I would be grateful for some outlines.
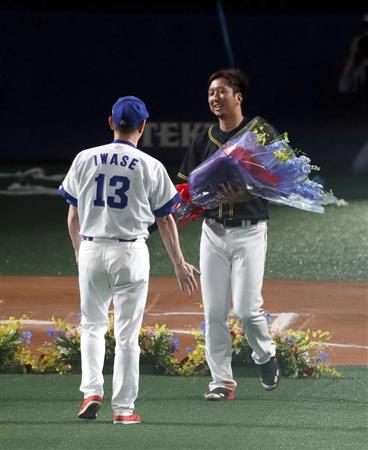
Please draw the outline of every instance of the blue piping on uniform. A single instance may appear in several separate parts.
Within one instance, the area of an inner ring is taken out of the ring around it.
[[[173,206],[174,204],[179,202],[181,199],[180,195],[177,193],[172,199],[167,202],[167,203],[157,210],[153,211],[154,215],[157,217],[163,217],[168,215],[174,212]]]
[[[61,185],[58,190],[58,193],[63,197],[64,197],[67,203],[75,207],[79,206],[78,205],[78,203],[77,199],[72,196],[65,191],[62,185]]]

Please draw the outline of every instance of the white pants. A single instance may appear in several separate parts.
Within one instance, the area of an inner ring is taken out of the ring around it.
[[[82,241],[79,255],[79,282],[81,302],[81,344],[82,378],[80,389],[85,398],[91,395],[98,395],[103,397],[103,369],[105,354],[105,334],[109,326],[108,313],[111,300],[114,305],[114,333],[116,341],[113,377],[112,407],[114,415],[131,414],[134,408],[134,403],[138,395],[139,375],[139,361],[140,349],[138,343],[139,332],[141,327],[148,290],[149,270],[149,256],[148,249],[144,240],[139,240],[135,242],[121,242],[105,239],[99,239],[92,241]]]
[[[210,389],[217,387],[235,387],[236,383],[233,377],[231,365],[232,350],[228,324],[228,318],[231,308],[234,314],[243,325],[247,339],[253,351],[252,357],[256,364],[263,364],[275,355],[275,346],[269,333],[267,322],[262,308],[263,302],[261,292],[263,281],[267,242],[267,225],[265,221],[253,225],[231,228],[225,227],[210,220],[203,221],[200,251],[200,260],[201,282],[205,319],[206,359],[210,369],[213,380],[210,384]]]

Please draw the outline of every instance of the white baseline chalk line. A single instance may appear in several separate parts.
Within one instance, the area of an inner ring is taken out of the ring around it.
[[[151,316],[167,316],[186,315],[202,315],[205,313],[201,312],[158,312],[154,313],[150,312],[146,312],[145,314]]]
[[[368,350],[368,346],[359,345],[351,344],[345,344],[329,343],[325,342],[326,347],[333,347],[347,349],[359,349]],[[189,335],[192,333],[191,330],[185,329],[171,329],[172,332],[178,334],[182,334]]]
[[[271,314],[271,317],[276,317],[276,318],[271,324],[271,331],[277,330],[280,331],[284,330],[287,327],[298,317],[302,314],[296,313],[281,313],[279,314]],[[191,334],[191,331],[190,331],[186,329],[171,329],[172,332],[184,334]],[[198,314],[196,313],[184,313],[187,314]],[[174,315],[174,313],[167,313],[170,315]]]
[[[303,314],[298,313],[294,313],[290,312],[291,313],[283,313],[277,314],[275,320],[273,320],[270,326],[271,330],[271,331],[280,330],[278,331],[283,331],[287,327],[295,320]],[[271,317],[276,316],[271,314]]]
[[[16,319],[14,320],[0,320],[0,325],[4,325],[16,322],[18,321],[22,323],[22,325],[54,325],[54,322],[52,321],[40,320],[28,320]]]
[[[194,311],[188,312],[179,311],[173,312],[148,312],[144,313],[147,315],[158,316],[166,316],[185,315],[203,315],[204,313],[200,311],[192,312]],[[270,314],[272,318],[273,317],[285,316],[293,315],[298,316],[302,314],[296,313],[273,313],[275,314]]]
[[[328,347],[345,348],[351,348],[364,349],[368,350],[368,346],[359,345],[351,344],[345,344],[329,343],[325,342],[324,344]]]
[[[188,335],[192,334],[192,331],[187,329],[171,329],[170,328],[171,332],[179,334],[188,334]]]
[[[272,328],[282,330],[291,323],[294,319],[301,314],[295,313],[281,313],[279,314],[271,314],[271,317],[276,317],[276,319],[272,322],[271,326]],[[173,316],[190,315],[194,315],[203,316],[203,312],[166,312],[148,313],[148,312],[144,315],[153,316]],[[32,320],[28,319],[26,320],[18,319],[25,325],[51,325],[55,323],[51,321],[41,320]],[[10,320],[0,320],[0,324],[8,324],[14,322]],[[114,311],[109,311],[112,313]]]

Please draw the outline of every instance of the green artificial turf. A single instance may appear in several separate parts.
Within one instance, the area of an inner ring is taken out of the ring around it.
[[[125,426],[112,424],[110,403],[111,393],[111,375],[105,378],[105,402],[97,420],[89,422],[75,418],[82,396],[78,391],[80,375],[19,375],[9,374],[0,376],[1,393],[0,398],[1,448],[7,449],[38,450],[77,449],[82,450],[123,449],[257,449],[289,449],[356,450],[366,448],[367,436],[367,367],[343,367],[344,378],[298,379],[283,379],[277,391],[267,392],[262,389],[255,373],[246,369],[237,375],[238,384],[236,401],[230,402],[207,402],[201,399],[209,381],[208,377],[195,378],[142,375],[140,381],[140,392],[136,407],[144,422],[140,425]]]
[[[271,217],[268,228],[268,250],[265,277],[276,279],[301,279],[355,281],[366,281],[368,277],[368,200],[351,200],[346,207],[328,206],[324,215],[307,212],[284,206],[271,206]],[[5,213],[0,221],[1,251],[1,263],[0,272],[5,275],[77,275],[73,252],[68,234],[66,222],[67,206],[61,198],[48,196],[4,197],[0,198]],[[148,239],[151,257],[151,276],[175,275],[157,230]],[[189,261],[198,266],[198,260],[201,220],[180,228],[180,238],[184,254]]]
[[[140,393],[136,406],[144,421],[143,425],[112,426],[109,400],[111,396],[111,375],[106,375],[106,401],[97,422],[88,423],[77,419],[76,413],[80,405],[81,395],[78,391],[80,376],[0,374],[0,448],[5,450],[110,449],[210,449],[295,450],[304,449],[359,450],[365,448],[368,436],[367,421],[367,367],[347,367],[342,369],[345,378],[297,379],[284,379],[276,391],[266,392],[260,387],[257,373],[249,369],[240,370],[236,402],[209,403],[202,400],[202,395],[207,389],[209,378],[169,377],[142,375]],[[345,207],[328,206],[324,215],[313,214],[286,207],[272,207],[268,238],[268,253],[265,277],[279,279],[310,279],[350,281],[365,281],[368,277],[367,255],[368,251],[368,195],[363,188],[366,184],[365,178],[354,184],[348,176],[335,183],[333,179],[327,185],[333,187],[336,195],[350,203]],[[61,198],[49,196],[0,196],[3,214],[0,223],[0,273],[6,275],[77,275],[74,257],[66,226],[67,206]],[[151,272],[152,276],[173,275],[171,265],[156,231],[148,240],[151,256]],[[197,265],[200,234],[200,221],[180,229],[180,237],[184,253],[189,261]],[[54,173],[63,173],[55,168]]]

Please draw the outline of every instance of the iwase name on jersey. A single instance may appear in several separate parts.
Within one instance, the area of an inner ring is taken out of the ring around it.
[[[136,165],[140,160],[133,157],[129,163],[131,156],[127,155],[122,155],[114,153],[109,155],[108,153],[101,153],[98,155],[93,155],[93,160],[96,167],[100,164],[104,165],[108,164],[113,165],[119,165],[123,167],[128,166],[128,169],[134,170]]]

